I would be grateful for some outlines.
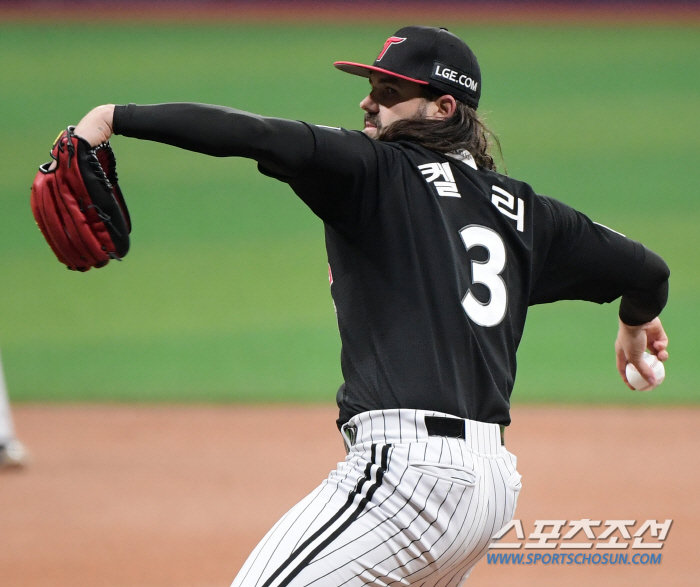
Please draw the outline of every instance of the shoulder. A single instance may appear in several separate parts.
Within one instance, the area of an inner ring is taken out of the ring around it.
[[[337,161],[339,157],[349,164],[353,161],[364,166],[396,164],[405,158],[406,145],[385,142],[374,139],[357,130],[349,130],[344,128],[321,125],[304,122],[314,136],[316,159],[323,161]]]
[[[374,141],[359,130],[350,130],[342,127],[338,127],[302,122],[302,123],[308,127],[316,140],[317,148],[322,148],[329,145],[339,145],[346,144],[349,146],[358,146],[368,148],[374,148]]]

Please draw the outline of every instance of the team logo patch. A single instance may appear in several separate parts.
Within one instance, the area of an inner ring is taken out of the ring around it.
[[[438,62],[434,62],[430,77],[434,79],[451,85],[476,95],[478,88],[478,82],[469,74],[458,69]]]
[[[397,44],[404,42],[407,38],[394,37],[390,37],[385,43],[382,50],[378,56],[375,61],[380,61],[391,46]]]
[[[426,181],[433,184],[437,191],[438,195],[448,197],[456,197],[460,199],[461,195],[458,191],[457,187],[449,162],[441,163],[438,162],[419,165],[418,168],[425,177]]]
[[[343,427],[343,431],[346,437],[349,446],[353,446],[355,444],[357,436],[357,427],[353,424],[350,423]]]

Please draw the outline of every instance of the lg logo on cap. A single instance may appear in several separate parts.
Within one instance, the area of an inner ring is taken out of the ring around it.
[[[385,43],[382,50],[378,56],[375,61],[380,61],[391,46],[395,44],[399,44],[405,41],[407,38],[394,37],[390,37]]]
[[[472,92],[476,92],[478,87],[478,82],[473,79],[470,75],[453,68],[448,67],[441,63],[435,62],[431,76],[433,78],[442,81],[450,83],[454,85],[458,85]]]

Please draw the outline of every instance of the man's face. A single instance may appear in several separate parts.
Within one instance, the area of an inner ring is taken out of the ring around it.
[[[361,101],[360,106],[365,112],[365,125],[363,133],[376,139],[381,130],[397,120],[415,118],[432,117],[437,109],[434,103],[423,98],[420,84],[378,72],[371,72],[369,80],[372,89],[369,95]]]

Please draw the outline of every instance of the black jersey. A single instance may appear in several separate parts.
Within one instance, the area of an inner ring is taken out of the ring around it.
[[[325,222],[332,291],[342,343],[341,360],[345,382],[338,394],[341,423],[358,413],[376,409],[407,408],[435,410],[479,421],[509,424],[509,399],[516,373],[516,352],[522,336],[528,305],[564,299],[580,299],[606,303],[620,296],[640,274],[645,258],[643,246],[589,220],[564,204],[535,194],[528,185],[490,171],[479,170],[468,152],[458,157],[442,156],[411,143],[384,143],[370,139],[361,133],[313,127],[317,153],[306,171],[288,183]]]
[[[470,154],[440,155],[409,142],[387,143],[371,139],[363,133],[258,117],[228,109],[187,105],[131,106],[115,111],[115,131],[219,155],[240,155],[257,159],[260,171],[288,183],[298,196],[324,221],[332,292],[342,344],[341,361],[344,382],[338,393],[339,425],[362,411],[397,408],[433,410],[484,422],[509,425],[509,399],[516,373],[516,352],[522,336],[528,306],[570,298],[608,303],[626,292],[650,290],[642,284],[646,259],[654,255],[640,244],[596,223],[561,202],[535,194],[529,185],[476,166]],[[653,276],[654,287],[667,278],[667,273],[656,271]],[[652,317],[661,311],[651,303]]]

